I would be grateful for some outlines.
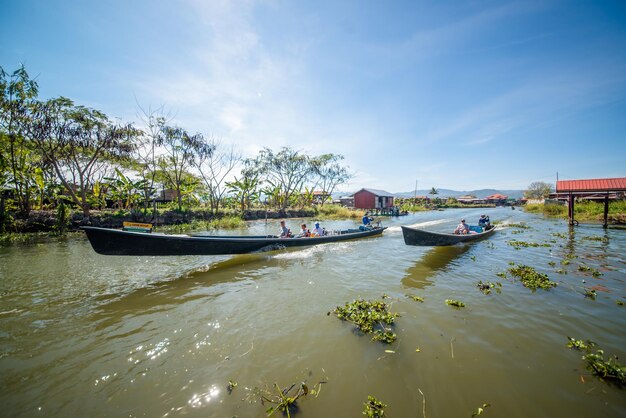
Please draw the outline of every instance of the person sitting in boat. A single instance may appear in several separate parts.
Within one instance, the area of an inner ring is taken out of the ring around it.
[[[282,238],[289,238],[293,235],[291,235],[291,231],[286,227],[285,222],[286,221],[282,220],[280,222],[280,233],[279,237]]]
[[[373,219],[373,218],[369,216],[369,214],[370,213],[366,212],[362,219],[363,226],[368,227],[372,227],[371,221],[372,223]]]
[[[490,221],[489,217],[483,214],[480,217],[478,224],[483,230],[487,230],[491,228]]]
[[[311,236],[320,236],[320,237],[324,235],[324,230],[320,227],[320,223],[318,222],[315,223],[315,227],[311,232]]]
[[[461,234],[459,235],[468,234],[469,232],[469,226],[466,224],[465,219],[462,219],[460,224],[458,225],[454,231],[454,234]]]
[[[310,236],[310,232],[311,231],[307,230],[306,224],[302,224],[301,227],[301,229],[299,233],[296,237],[308,237]]]

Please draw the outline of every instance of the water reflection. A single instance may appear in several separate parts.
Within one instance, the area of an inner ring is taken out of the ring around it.
[[[433,284],[430,278],[440,271],[445,271],[449,264],[454,260],[469,250],[470,245],[455,245],[453,246],[448,246],[434,247],[429,251],[413,266],[407,269],[405,277],[401,280],[403,285],[414,288],[422,289]]]
[[[187,273],[181,277],[174,280],[166,280],[154,283],[148,287],[141,288],[125,294],[104,295],[98,298],[103,303],[97,307],[92,318],[98,325],[96,329],[103,329],[137,312],[147,313],[164,312],[196,299],[213,298],[223,293],[223,289],[216,285],[248,278],[250,274],[266,264],[269,256],[258,254],[247,254],[236,256]]]

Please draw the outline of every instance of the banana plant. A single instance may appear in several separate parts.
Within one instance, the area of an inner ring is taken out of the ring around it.
[[[115,171],[117,175],[117,178],[105,178],[109,183],[112,198],[122,203],[123,208],[127,209],[133,206],[141,197],[143,191],[147,184],[147,180],[143,179],[135,181],[124,175],[120,170],[116,168]]]

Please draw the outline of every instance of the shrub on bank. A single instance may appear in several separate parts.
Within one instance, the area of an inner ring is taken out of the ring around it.
[[[316,207],[316,216],[325,219],[360,219],[363,215],[363,210],[357,210],[351,209],[338,205],[323,205],[325,206]]]
[[[604,217],[604,203],[591,201],[581,201],[575,203],[574,209],[575,211],[575,219],[581,221],[602,222]],[[524,206],[526,212],[543,214],[550,217],[567,218],[568,211],[566,205],[550,203],[551,204],[528,204]],[[622,200],[618,201],[609,201],[609,214],[608,218],[610,223],[622,224],[626,223],[626,201]]]

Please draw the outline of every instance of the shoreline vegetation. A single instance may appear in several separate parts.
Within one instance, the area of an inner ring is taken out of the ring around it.
[[[354,176],[341,155],[331,153],[314,155],[286,147],[276,150],[264,148],[256,155],[245,158],[236,150],[200,133],[193,133],[177,125],[167,109],[139,109],[140,119],[139,126],[111,118],[101,111],[80,105],[63,96],[40,100],[38,82],[30,77],[23,65],[9,74],[0,66],[0,234],[41,233],[61,235],[85,225],[118,228],[125,221],[153,223],[159,230],[179,232],[195,229],[242,228],[247,220],[287,218],[359,219],[366,210],[352,210],[331,203],[333,193]],[[394,203],[402,213],[451,208],[485,208],[494,206],[464,204],[453,198],[439,197],[439,191],[434,186],[428,194],[432,197],[397,198]],[[586,203],[576,206],[577,219],[597,221],[602,213],[601,205]],[[566,210],[565,206],[549,205],[538,207],[529,204],[528,211],[564,218]],[[626,224],[626,202],[611,203],[611,223]],[[529,186],[528,197],[549,195],[551,185],[536,181]]]
[[[296,218],[315,218],[321,220],[360,220],[365,210],[345,207],[333,204],[279,210],[259,208],[251,208],[241,213],[235,210],[222,210],[216,215],[206,208],[200,207],[180,211],[168,208],[158,209],[156,217],[150,212],[111,209],[91,212],[87,221],[79,210],[68,211],[48,210],[31,211],[27,219],[12,219],[11,228],[0,234],[0,243],[29,241],[51,236],[63,235],[68,232],[80,232],[80,226],[89,225],[110,228],[121,228],[124,221],[152,223],[159,232],[172,233],[183,233],[202,230],[235,229],[246,228],[246,221],[267,219],[272,220]],[[494,207],[494,205],[464,205],[449,201],[442,204],[417,204],[409,199],[400,199],[402,211],[414,212],[452,208],[465,208]],[[581,202],[576,205],[576,220],[587,223],[603,223],[603,203]],[[521,207],[527,212],[538,214],[557,219],[567,219],[567,209],[566,205],[550,204],[528,204]],[[609,223],[613,225],[626,225],[626,201],[614,201],[609,204]],[[66,218],[64,222],[59,222],[59,216]]]
[[[590,201],[582,201],[576,203],[574,208],[575,212],[574,218],[578,221],[586,223],[603,223],[603,218],[604,204]],[[526,204],[523,207],[526,212],[540,214],[550,218],[558,218],[567,219],[568,209],[566,205],[550,203],[546,204]],[[609,225],[626,225],[626,200],[609,201],[608,221]]]

